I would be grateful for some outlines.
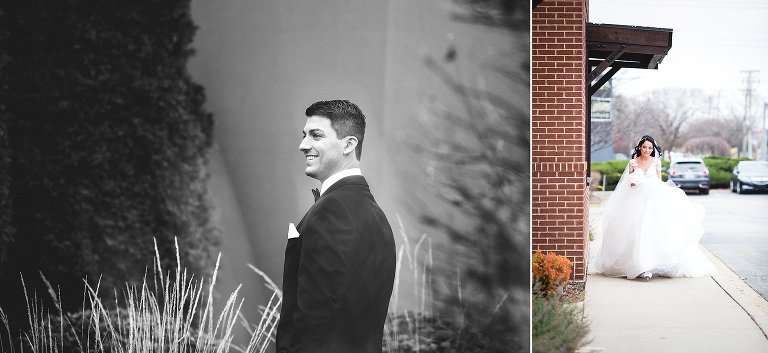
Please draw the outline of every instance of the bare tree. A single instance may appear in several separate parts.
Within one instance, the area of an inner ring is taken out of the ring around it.
[[[590,125],[591,130],[590,147],[592,152],[604,149],[610,146],[613,141],[613,121],[592,121]]]
[[[723,140],[730,147],[740,146],[744,132],[744,128],[739,122],[730,117],[712,117],[710,118],[698,119],[688,124],[681,134],[681,141],[684,141],[684,145],[693,139],[702,138],[714,138]]]
[[[634,142],[643,135],[651,133],[648,127],[651,121],[652,114],[648,105],[643,104],[638,100],[633,98],[621,96],[614,97],[614,116],[611,129],[611,136],[614,146],[618,146],[622,152],[628,153],[634,145]]]
[[[724,139],[716,137],[698,137],[689,140],[682,146],[682,150],[685,152],[691,153],[695,155],[706,156],[715,156],[728,157],[730,150],[730,146]]]
[[[681,89],[665,89],[653,91],[642,97],[627,97],[619,96],[614,99],[614,117],[612,127],[613,143],[623,150],[627,151],[634,146],[634,142],[643,135],[651,135],[668,149],[678,148],[682,145],[681,136],[687,124],[700,114],[704,105],[704,96],[699,90]]]
[[[653,91],[646,101],[653,109],[655,126],[657,133],[656,139],[665,143],[669,149],[680,147],[679,137],[686,123],[690,122],[694,117],[703,112],[704,102],[704,96],[700,90],[686,89],[665,89]]]

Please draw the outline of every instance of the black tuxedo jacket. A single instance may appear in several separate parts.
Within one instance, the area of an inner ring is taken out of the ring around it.
[[[297,226],[300,237],[289,239],[286,247],[283,280],[283,299],[280,320],[277,330],[277,352],[355,352],[381,352],[383,330],[395,276],[396,256],[394,237],[389,223],[370,192],[368,185],[362,176],[349,176],[337,181],[317,200]]]

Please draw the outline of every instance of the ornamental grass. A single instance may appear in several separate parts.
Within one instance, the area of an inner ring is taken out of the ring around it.
[[[48,291],[56,308],[46,308],[36,292],[29,293],[22,277],[28,317],[27,327],[14,327],[0,307],[0,351],[13,353],[106,352],[132,353],[157,352],[179,353],[230,352],[263,353],[274,340],[282,294],[275,284],[261,272],[257,271],[268,282],[266,286],[272,290],[272,297],[266,306],[261,308],[262,318],[258,324],[249,324],[240,312],[243,302],[239,295],[240,287],[231,293],[221,309],[214,309],[214,288],[221,255],[217,259],[213,275],[210,279],[198,279],[181,268],[177,243],[177,268],[166,272],[161,266],[160,256],[155,242],[155,263],[151,278],[145,278],[139,287],[126,284],[119,296],[115,288],[114,303],[103,302],[99,295],[99,281],[94,286],[85,281],[85,296],[82,311],[74,313],[62,312],[60,294],[48,283]],[[251,336],[247,347],[238,347],[232,343],[236,325],[242,325]]]

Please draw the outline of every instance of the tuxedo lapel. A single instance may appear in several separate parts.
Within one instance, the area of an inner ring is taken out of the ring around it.
[[[301,236],[304,224],[304,222],[307,218],[313,211],[315,207],[322,207],[322,199],[327,195],[344,186],[350,185],[364,187],[365,191],[369,192],[369,187],[365,178],[361,175],[353,175],[341,179],[332,185],[321,195],[318,198],[305,214],[300,221],[296,225],[297,230]]]

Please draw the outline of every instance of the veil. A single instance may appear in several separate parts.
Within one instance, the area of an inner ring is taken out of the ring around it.
[[[603,223],[605,220],[606,212],[611,211],[615,212],[617,200],[625,201],[627,195],[630,190],[629,181],[629,170],[631,161],[630,159],[625,167],[623,172],[612,194],[608,197],[607,201],[603,205]]]
[[[629,183],[629,174],[630,162],[628,161],[620,178],[613,192],[602,205],[600,232],[601,236],[599,241],[599,245],[595,250],[595,256],[589,256],[591,261],[588,261],[588,273],[594,274],[603,273],[604,268],[603,263],[612,259],[605,259],[606,253],[603,248],[606,240],[605,237],[607,230],[616,227],[622,216],[622,203],[627,203],[630,190]]]

